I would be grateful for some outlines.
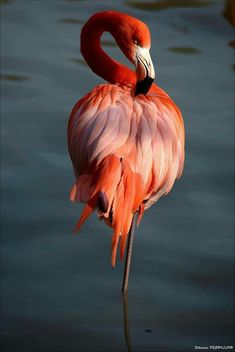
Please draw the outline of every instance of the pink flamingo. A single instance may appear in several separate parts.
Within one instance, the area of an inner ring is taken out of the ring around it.
[[[165,92],[153,83],[155,76],[154,68],[150,55],[150,33],[146,24],[126,14],[115,11],[105,11],[93,15],[82,28],[81,35],[81,51],[87,63],[94,72],[108,82],[97,86],[77,102],[71,113],[68,128],[68,146],[76,177],[76,181],[70,192],[70,200],[84,202],[85,206],[75,229],[77,231],[93,211],[97,208],[98,216],[113,228],[111,264],[115,266],[117,248],[120,239],[120,257],[123,259],[128,232],[129,236],[123,284],[123,291],[127,291],[130,264],[135,223],[134,219],[138,216],[138,225],[144,212],[163,195],[167,194],[171,189],[175,180],[181,176],[184,163],[184,125],[180,110]],[[111,58],[101,49],[100,39],[103,32],[110,32],[125,55],[136,68],[135,72]]]

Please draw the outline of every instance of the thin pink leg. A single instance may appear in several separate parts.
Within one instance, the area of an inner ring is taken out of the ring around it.
[[[129,275],[131,259],[133,246],[134,234],[135,229],[138,216],[138,212],[136,212],[133,216],[131,227],[129,232],[128,237],[127,252],[125,262],[124,275],[123,279],[122,292],[125,293],[127,292],[128,288]]]

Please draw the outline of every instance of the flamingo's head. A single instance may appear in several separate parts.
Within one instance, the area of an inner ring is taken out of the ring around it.
[[[155,73],[154,68],[149,51],[151,46],[151,38],[149,29],[146,24],[139,20],[130,16],[125,14],[117,13],[116,19],[113,23],[111,34],[113,35],[116,41],[120,48],[128,59],[135,65],[136,69],[137,82],[135,96],[141,93],[146,94],[150,88],[152,83],[155,78]]]

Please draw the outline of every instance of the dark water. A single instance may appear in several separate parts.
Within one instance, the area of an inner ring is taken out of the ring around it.
[[[234,292],[233,263],[234,250],[233,229],[233,99],[234,49],[227,44],[234,39],[232,27],[222,15],[223,2],[199,1],[131,2],[123,1],[55,1],[10,0],[1,2],[1,88],[2,226],[1,256],[2,262],[2,346],[4,351],[126,351],[123,327],[123,310],[120,289],[124,264],[118,263],[114,270],[110,264],[110,231],[93,216],[76,237],[71,233],[82,207],[70,203],[68,196],[73,177],[66,144],[66,131],[68,115],[76,101],[100,81],[83,62],[79,49],[79,35],[82,24],[95,11],[113,8],[128,12],[148,23],[152,33],[152,57],[156,68],[158,84],[168,92],[182,109],[186,127],[186,163],[183,177],[175,186],[174,190],[146,213],[136,234],[129,292],[129,328],[133,351],[192,351],[196,346],[233,345],[233,296]],[[106,36],[104,44],[106,50],[119,60],[122,56],[112,42],[110,36]]]

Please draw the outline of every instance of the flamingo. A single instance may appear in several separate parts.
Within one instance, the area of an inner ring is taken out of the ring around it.
[[[111,264],[115,266],[117,249],[120,240],[120,258],[123,259],[128,235],[129,234],[122,290],[127,292],[133,240],[135,225],[140,223],[143,213],[162,196],[167,194],[171,190],[176,179],[181,176],[184,163],[184,142],[185,138],[183,118],[179,109],[167,94],[159,87],[153,83],[155,76],[154,67],[149,52],[151,43],[150,32],[146,24],[138,19],[117,11],[104,11],[92,15],[82,28],[80,44],[81,53],[92,71],[109,83],[98,85],[76,103],[70,115],[68,126],[68,147],[76,180],[70,192],[70,200],[86,203],[75,228],[76,233],[93,211],[97,210],[98,217],[113,229],[111,252]],[[108,32],[112,35],[120,49],[135,67],[135,71],[116,61],[105,53],[101,47],[100,40],[103,32]]]

